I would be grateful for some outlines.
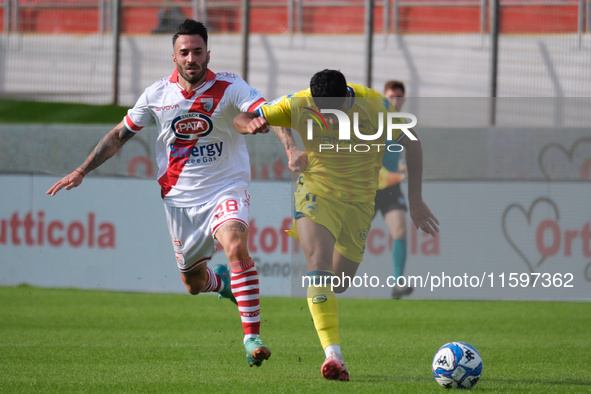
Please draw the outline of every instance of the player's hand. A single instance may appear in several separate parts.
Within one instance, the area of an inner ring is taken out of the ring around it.
[[[301,172],[305,170],[308,164],[308,157],[306,152],[299,149],[300,148],[295,147],[289,150],[287,154],[288,154],[288,165],[289,169],[293,172]]]
[[[421,200],[419,201],[409,201],[410,211],[410,215],[416,228],[421,230],[435,237],[439,231],[438,224],[439,226],[439,221],[431,211],[425,202]]]
[[[54,184],[46,193],[47,194],[53,196],[59,191],[63,188],[69,190],[80,185],[82,183],[84,176],[79,170],[76,170],[64,177],[59,181]]]
[[[247,131],[249,134],[268,133],[270,129],[270,128],[267,122],[264,117],[254,117],[248,124],[247,127]]]
[[[400,183],[404,181],[406,177],[405,173],[399,172],[391,172],[389,171],[386,178],[386,186],[392,186]]]

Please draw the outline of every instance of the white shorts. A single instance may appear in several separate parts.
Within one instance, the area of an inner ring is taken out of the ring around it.
[[[175,207],[164,204],[169,231],[174,249],[178,267],[181,272],[186,272],[211,259],[216,250],[214,239],[216,231],[227,221],[238,221],[248,226],[250,198],[246,189],[240,188],[234,188],[226,191],[205,205],[190,207]]]

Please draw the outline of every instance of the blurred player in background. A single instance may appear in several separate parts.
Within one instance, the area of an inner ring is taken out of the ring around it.
[[[361,119],[358,123],[366,125],[365,134],[376,134],[378,114],[393,111],[390,102],[377,92],[364,86],[348,84],[343,74],[336,70],[323,70],[313,76],[308,89],[261,106],[257,111],[242,113],[235,118],[234,124],[241,133],[266,132],[271,124],[286,151],[291,171],[303,171],[299,177],[295,194],[295,215],[291,235],[301,243],[308,265],[307,277],[313,278],[307,290],[308,305],[326,357],[320,371],[326,379],[348,381],[349,375],[340,346],[337,300],[334,293],[345,292],[348,284],[337,288],[331,286],[330,277],[354,276],[363,257],[366,239],[374,213],[374,201],[384,149],[351,155],[319,149],[320,142],[338,135],[338,119],[336,114],[322,113],[329,126],[315,128],[313,139],[307,139],[306,126],[310,111],[320,114],[324,110],[340,110],[350,115],[357,113]],[[412,141],[399,130],[395,130],[392,137],[407,149],[411,216],[418,227],[434,236],[438,231],[438,222],[422,198],[422,149],[419,140]],[[291,133],[291,126],[299,132],[304,143],[305,152],[298,149]],[[382,138],[374,143],[385,143],[385,132]],[[337,141],[345,147],[350,141]]]
[[[159,182],[169,230],[182,279],[189,293],[193,295],[209,292],[218,292],[221,298],[227,298],[237,304],[242,322],[247,361],[251,365],[259,365],[272,354],[260,338],[259,280],[257,271],[247,249],[249,204],[250,164],[244,137],[233,128],[233,119],[239,112],[256,110],[264,101],[262,94],[233,73],[215,73],[208,69],[210,54],[207,48],[208,32],[202,23],[187,18],[178,28],[172,39],[174,52],[172,58],[176,68],[171,76],[162,79],[147,88],[124,119],[102,139],[82,165],[51,187],[46,193],[53,196],[63,188],[69,190],[80,185],[85,175],[98,167],[118,152],[129,139],[142,129],[155,121],[158,127],[156,150]],[[215,251],[214,237],[222,245],[230,264],[231,275],[226,265],[217,265],[211,270],[207,265]],[[127,196],[141,200],[141,196]]]
[[[404,163],[401,159],[401,151],[387,150],[384,155],[379,176],[379,183],[375,201],[375,213],[381,212],[388,227],[392,241],[393,276],[397,278],[403,275],[407,256],[407,240],[406,219],[407,205],[400,185],[406,176]],[[389,99],[392,105],[397,111],[401,111],[405,98],[405,87],[403,83],[395,80],[387,81],[384,88],[384,96]],[[414,289],[408,285],[401,287],[392,287],[392,298],[399,298],[411,294]],[[393,140],[386,143],[393,144]]]

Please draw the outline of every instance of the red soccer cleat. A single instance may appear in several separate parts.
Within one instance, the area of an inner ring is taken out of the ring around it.
[[[332,380],[349,381],[349,374],[345,364],[333,358],[327,358],[324,362],[321,368],[321,373],[325,379]]]

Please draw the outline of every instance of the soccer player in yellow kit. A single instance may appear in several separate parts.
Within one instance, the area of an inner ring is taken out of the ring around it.
[[[350,380],[341,350],[338,328],[338,309],[335,294],[346,290],[348,283],[332,288],[331,276],[353,278],[362,259],[367,236],[374,213],[374,201],[387,133],[376,134],[380,127],[379,116],[395,111],[387,99],[372,89],[359,85],[348,84],[343,74],[336,70],[323,70],[313,76],[308,89],[263,105],[257,111],[242,113],[235,117],[234,125],[239,132],[266,132],[270,126],[277,126],[274,131],[286,150],[291,171],[301,171],[295,194],[295,216],[291,235],[300,242],[307,260],[308,275],[312,280],[307,290],[308,305],[326,358],[321,368],[322,375],[329,380]],[[401,129],[394,129],[391,138],[406,149],[408,174],[410,215],[417,227],[435,237],[439,223],[422,198],[422,151],[420,142],[412,133],[415,140],[411,140]],[[341,139],[339,124],[344,122],[343,114],[358,121],[349,123],[365,136],[376,136],[371,141],[362,139],[352,133],[349,139]],[[290,128],[296,129],[302,137],[305,151],[299,149],[293,139]]]

